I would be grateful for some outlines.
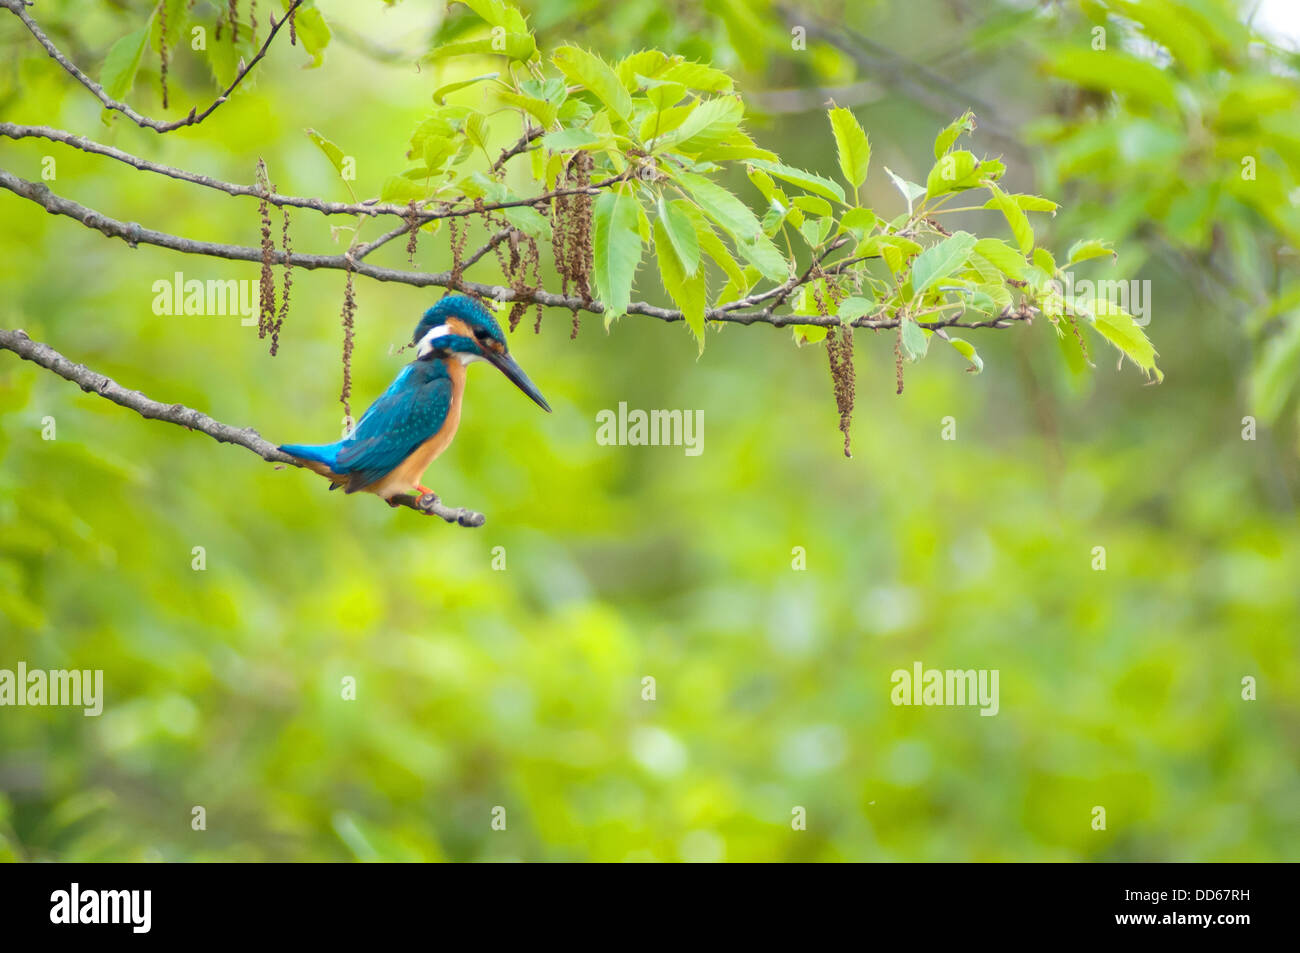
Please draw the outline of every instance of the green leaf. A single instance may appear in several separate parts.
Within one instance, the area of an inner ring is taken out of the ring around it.
[[[615,115],[626,122],[632,111],[631,96],[612,68],[596,55],[575,46],[562,46],[553,53],[552,60],[562,73],[572,81],[582,85],[598,98]]]
[[[653,148],[655,152],[671,146],[673,150],[689,154],[718,145],[731,133],[736,130],[743,115],[743,105],[738,97],[729,96],[712,99],[690,106],[688,114],[678,127],[654,140]]]
[[[991,202],[1002,211],[1023,254],[1028,255],[1033,248],[1034,238],[1033,230],[1024,212],[1012,197],[994,185],[989,185],[992,195]]]
[[[548,134],[541,139],[543,146],[548,150],[554,152],[570,151],[600,145],[604,140],[585,129],[575,127]]]
[[[417,183],[406,177],[399,175],[386,178],[381,191],[380,200],[385,203],[406,204],[413,200],[423,200],[427,195],[427,191],[424,185]]]
[[[436,89],[433,95],[434,101],[440,105],[444,105],[446,96],[451,93],[474,85],[480,82],[495,79],[499,76],[499,72],[492,72],[465,80],[446,84]]]
[[[529,32],[524,17],[518,9],[512,5],[501,0],[460,0],[491,26],[500,27],[509,32],[524,33]]]
[[[1252,408],[1260,420],[1266,423],[1274,421],[1282,411],[1300,379],[1300,318],[1293,316],[1283,331],[1269,342],[1252,377]]]
[[[607,328],[614,319],[625,313],[631,299],[631,287],[642,253],[638,212],[639,204],[633,196],[614,191],[605,191],[595,200],[593,208],[593,263],[598,294],[605,307],[605,323]]]
[[[928,333],[914,319],[904,317],[901,327],[902,350],[905,358],[910,361],[917,361],[923,358],[928,350]]]
[[[1103,297],[1092,299],[1090,312],[1084,311],[1084,317],[1088,319],[1097,331],[1149,376],[1154,375],[1158,381],[1163,379],[1163,374],[1155,365],[1156,351],[1142,330],[1128,313]]]
[[[878,220],[874,212],[869,209],[858,208],[847,211],[841,218],[839,223],[838,232],[848,232],[860,241],[872,230],[876,227]]]
[[[741,290],[741,294],[748,292],[749,284],[741,268],[700,210],[688,202],[675,203],[691,223],[695,233],[698,246],[701,251],[709,255],[728,277],[728,282]]]
[[[910,181],[903,179],[885,166],[885,171],[907,202],[908,214],[912,214],[914,200],[926,194],[926,188]]]
[[[978,239],[974,251],[987,260],[1001,272],[1013,280],[1024,281],[1027,266],[1024,256],[1005,242],[997,239]]]
[[[815,196],[799,195],[793,199],[794,206],[812,215],[826,217],[832,215],[832,208],[828,202]],[[854,209],[844,215],[845,220],[856,211],[860,213],[866,210]]]
[[[299,6],[294,15],[294,29],[297,38],[311,58],[310,68],[319,67],[323,61],[323,53],[331,39],[331,32],[319,10],[313,5],[304,4]],[[284,9],[288,10],[292,0],[282,0]]]
[[[961,116],[939,133],[934,144],[934,155],[936,160],[945,154],[962,134],[973,132],[975,128],[974,114],[968,110]]]
[[[490,37],[446,43],[436,47],[427,54],[425,59],[434,62],[450,58],[467,55],[503,55],[515,61],[525,61],[531,58],[536,51],[535,41],[531,34],[509,33],[498,33]]]
[[[726,189],[696,173],[676,172],[673,177],[690,195],[703,212],[739,241],[751,241],[761,235],[761,225],[754,213],[739,199]]]
[[[967,369],[968,373],[979,374],[983,369],[983,362],[973,345],[963,339],[949,336],[948,340],[952,347],[960,353],[971,365]]]
[[[871,150],[869,138],[849,108],[837,107],[828,112],[836,144],[840,168],[845,179],[855,193],[867,179]]]
[[[758,159],[753,159],[749,164],[765,170],[774,176],[808,191],[841,204],[845,204],[845,195],[843,189],[830,179],[776,162]]]
[[[313,129],[307,128],[306,133],[311,140],[329,160],[336,170],[341,176],[343,169],[344,153],[336,144],[322,136]]]
[[[1016,206],[1025,211],[1041,211],[1054,213],[1059,208],[1059,204],[1040,196],[1028,194],[1010,194],[1006,197],[1014,202]],[[1001,208],[996,199],[991,198],[982,206],[987,209],[996,209]]]
[[[1046,59],[1046,67],[1058,77],[1108,95],[1118,93],[1139,101],[1163,106],[1173,112],[1178,112],[1178,99],[1173,79],[1169,73],[1150,62],[1135,57],[1117,49],[1100,51],[1077,49],[1063,49]]]
[[[629,92],[633,93],[645,85],[643,81],[655,78],[667,67],[668,61],[666,54],[659,50],[649,49],[639,51],[626,56],[616,64],[615,71]]]
[[[686,323],[696,338],[701,354],[705,345],[705,315],[707,292],[704,271],[697,268],[693,273],[688,274],[684,264],[677,254],[675,244],[665,225],[667,217],[662,215],[654,222],[654,234],[656,254],[662,281],[666,290],[683,313]]]
[[[679,83],[691,89],[709,92],[730,92],[733,87],[733,80],[727,73],[714,67],[692,62],[679,62],[662,71],[657,78],[666,81]]]
[[[920,295],[939,281],[957,271],[965,264],[976,245],[976,240],[973,235],[964,231],[958,232],[920,253],[912,264],[912,281],[914,294]]]
[[[981,175],[978,160],[971,152],[959,150],[940,157],[927,176],[926,193],[930,198],[951,192],[973,188],[980,185]]]
[[[1080,240],[1072,245],[1067,256],[1067,266],[1083,261],[1100,257],[1111,256],[1113,262],[1118,257],[1111,247],[1111,243],[1095,240]]]
[[[526,206],[506,208],[503,212],[506,219],[516,228],[533,238],[550,241],[551,233],[551,225],[549,219],[541,214],[534,208]]]
[[[838,316],[842,321],[849,321],[863,317],[871,312],[876,307],[872,300],[856,296],[851,296],[844,299],[839,305]]]
[[[790,277],[789,266],[784,256],[770,238],[760,233],[753,241],[746,241],[736,238],[737,251],[744,259],[756,267],[763,276],[775,282],[784,282]]]
[[[819,343],[825,339],[830,328],[825,325],[792,325],[792,329],[794,340],[797,346]]]
[[[140,62],[149,39],[152,15],[149,22],[142,28],[118,39],[109,49],[100,72],[100,82],[106,94],[112,99],[121,101],[129,94],[133,86]]]
[[[697,234],[692,220],[684,209],[690,204],[681,199],[667,204],[661,194],[658,201],[659,218],[663,222],[664,230],[687,276],[694,276],[698,268],[700,260],[700,249]]]

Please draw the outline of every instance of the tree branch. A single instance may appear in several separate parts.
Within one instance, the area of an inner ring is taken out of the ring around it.
[[[271,262],[310,270],[321,269],[351,270],[364,277],[414,286],[448,288],[501,302],[523,301],[557,308],[603,314],[605,309],[601,302],[539,290],[519,292],[510,287],[460,279],[453,271],[427,272],[405,271],[374,265],[359,259],[358,252],[365,254],[404,231],[404,227],[352,252],[333,255],[290,253],[275,248],[269,254]],[[0,168],[0,186],[40,206],[50,213],[68,217],[111,238],[120,238],[132,247],[147,244],[189,254],[261,264],[264,255],[260,248],[193,240],[111,218],[93,209],[54,194],[44,183],[30,182]],[[767,324],[780,328],[792,325],[838,326],[844,323],[837,316],[774,314],[772,306],[756,311],[735,310],[780,294],[789,282],[774,289],[706,312],[707,320],[744,325]],[[935,322],[920,322],[924,328],[1003,328],[1021,318],[1019,312],[1008,311],[988,321],[964,322],[962,312]],[[672,322],[685,320],[681,311],[633,301],[626,312]],[[898,327],[898,318],[878,319],[867,316],[849,322],[853,327],[880,330]]]
[[[107,109],[120,112],[139,126],[163,133],[202,122],[224,103],[248,74],[264,56],[283,24],[290,19],[304,0],[294,0],[281,20],[272,19],[272,26],[266,40],[256,54],[238,71],[230,85],[200,114],[193,108],[185,118],[170,122],[152,119],[141,114],[125,103],[111,98],[100,84],[91,79],[62,53],[26,12],[25,7],[30,5],[30,0],[0,0],[0,6],[10,11],[23,23],[52,59],[90,91]]]
[[[244,447],[268,462],[302,467],[297,459],[281,451],[252,428],[238,428],[221,422],[199,411],[180,404],[166,404],[152,399],[140,392],[124,388],[108,377],[72,361],[45,344],[33,340],[22,330],[0,329],[0,348],[11,351],[23,359],[32,362],[77,385],[86,393],[93,393],[149,419],[159,420],[201,432],[218,441]],[[480,526],[486,521],[482,514],[463,508],[446,506],[433,494],[394,497],[390,504],[406,506],[427,515],[435,515],[448,522],[471,527]]]
[[[61,143],[85,152],[115,159],[140,171],[146,171],[209,188],[233,196],[250,196],[279,207],[287,206],[310,209],[326,215],[370,216],[391,215],[410,221],[411,209],[409,204],[382,203],[376,198],[349,203],[267,192],[258,184],[247,185],[222,181],[213,177],[154,162],[60,129],[0,122],[0,135],[11,139],[40,138]],[[418,210],[415,215],[418,226],[439,219],[471,216],[518,207],[542,205],[555,198],[584,194],[593,195],[624,180],[624,176],[617,176],[583,187],[553,190],[536,196],[495,203],[473,204],[460,208],[455,207],[464,197],[438,202],[438,208]],[[526,138],[530,140],[541,132],[534,126]],[[400,235],[409,225],[396,230]]]

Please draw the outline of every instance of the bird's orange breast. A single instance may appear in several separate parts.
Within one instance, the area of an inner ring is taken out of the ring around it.
[[[438,431],[419,445],[416,450],[391,471],[363,489],[381,496],[386,500],[392,496],[413,492],[422,481],[425,470],[450,445],[459,427],[466,374],[466,367],[453,358],[445,363],[452,383],[451,400],[446,418]]]

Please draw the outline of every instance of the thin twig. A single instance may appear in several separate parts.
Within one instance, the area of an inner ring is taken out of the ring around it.
[[[469,216],[523,206],[544,206],[555,198],[581,194],[594,194],[625,181],[626,173],[580,188],[558,189],[531,197],[457,208],[465,197],[439,202],[438,208],[421,210],[412,216],[410,204],[381,203],[375,198],[349,203],[328,201],[323,199],[283,195],[275,192],[265,193],[258,185],[233,183],[148,160],[69,132],[49,127],[0,122],[0,135],[11,139],[40,138],[61,143],[85,152],[115,159],[141,171],[146,171],[209,188],[233,196],[252,196],[279,207],[287,206],[310,209],[326,215],[371,216],[389,215],[401,218],[406,223],[396,234],[406,233],[414,216],[418,226],[437,219]],[[1,5],[11,0],[0,0]]]
[[[200,114],[193,108],[185,118],[169,122],[149,118],[139,113],[127,104],[110,97],[102,85],[94,81],[64,55],[26,12],[27,0],[0,0],[0,6],[10,11],[22,22],[46,51],[58,64],[91,92],[107,109],[120,112],[137,125],[162,133],[201,123],[226,101],[247,75],[265,55],[271,43],[283,24],[290,19],[303,0],[294,0],[283,18],[274,24],[261,48],[237,73],[229,86]]]

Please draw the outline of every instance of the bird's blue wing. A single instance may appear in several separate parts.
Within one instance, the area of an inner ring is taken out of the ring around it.
[[[361,417],[351,437],[342,442],[334,467],[334,471],[351,476],[346,490],[352,492],[376,481],[392,470],[441,429],[450,411],[452,395],[452,382],[438,362],[411,364],[402,371],[389,387]]]

